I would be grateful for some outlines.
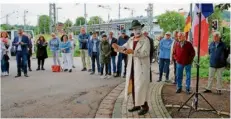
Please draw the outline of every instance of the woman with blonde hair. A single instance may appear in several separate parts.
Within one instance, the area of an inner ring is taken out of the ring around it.
[[[1,66],[2,76],[8,76],[9,74],[9,57],[7,53],[8,51],[9,46],[8,39],[8,35],[6,31],[2,31],[0,34],[1,50]]]

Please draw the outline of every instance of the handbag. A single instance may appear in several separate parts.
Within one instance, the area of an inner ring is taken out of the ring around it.
[[[16,56],[16,50],[15,46],[12,46],[10,50],[11,54],[11,56]]]
[[[58,65],[52,65],[52,72],[60,72],[61,71],[61,67]]]

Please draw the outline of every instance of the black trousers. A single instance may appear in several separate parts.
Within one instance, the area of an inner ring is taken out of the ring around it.
[[[104,65],[105,67],[105,71],[107,76],[108,74],[108,63],[102,63],[101,66],[101,75],[103,75]]]
[[[174,62],[174,81],[176,82],[177,77],[176,72],[177,69],[176,64],[176,60],[172,61]]]
[[[43,69],[44,67],[45,59],[43,58],[38,58],[37,62],[38,64],[38,68],[40,68],[40,65]]]
[[[27,58],[28,68],[31,68],[31,58],[30,60],[31,55],[29,54],[28,53]]]

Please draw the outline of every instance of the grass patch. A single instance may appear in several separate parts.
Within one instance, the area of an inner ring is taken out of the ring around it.
[[[209,56],[203,56],[205,57],[201,57],[200,62],[199,77],[202,78],[208,78],[209,74]],[[229,82],[230,80],[230,67],[226,67],[223,73],[223,77],[222,77],[224,81]],[[197,75],[197,69],[195,64],[193,64],[192,71],[191,70],[191,75],[192,77],[196,77]],[[215,76],[216,78],[216,75]]]
[[[79,47],[79,43],[77,39],[74,39],[76,42],[77,40],[76,45],[75,52],[74,53],[74,57],[79,57],[80,55]],[[51,35],[49,34],[43,34],[43,35],[45,38],[48,43],[51,39]],[[47,49],[48,57],[52,57],[52,54],[48,46]],[[35,37],[36,41],[38,39],[40,35],[36,35]],[[35,54],[34,54],[32,55],[37,55]],[[61,37],[60,35],[59,38]],[[61,57],[61,52],[60,55]],[[36,52],[36,51],[35,50],[35,52]]]

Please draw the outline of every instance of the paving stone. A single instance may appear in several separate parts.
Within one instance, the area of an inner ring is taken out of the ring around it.
[[[99,109],[97,113],[102,114],[106,114],[107,115],[112,114],[112,110],[114,109]]]
[[[108,96],[103,100],[115,100],[116,98],[117,97]]]
[[[114,97],[116,97],[117,98],[119,94],[115,93],[111,93],[107,96]]]
[[[104,104],[100,105],[99,109],[111,109],[115,106],[112,104],[108,104],[102,103]]]
[[[110,118],[112,116],[110,115],[98,115],[94,118]]]
[[[115,102],[115,100],[104,100],[103,99],[102,104],[114,104]]]

